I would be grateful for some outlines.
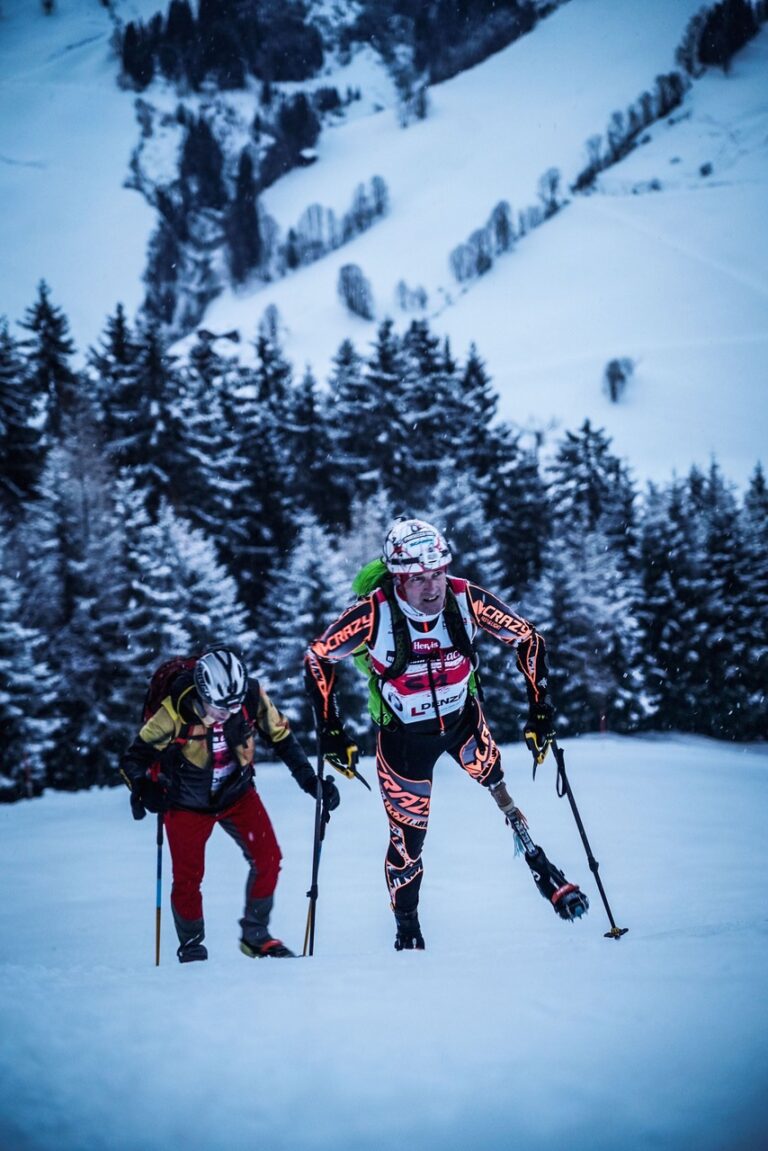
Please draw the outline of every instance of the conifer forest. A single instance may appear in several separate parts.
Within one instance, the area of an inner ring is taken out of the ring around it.
[[[727,740],[768,739],[764,690],[768,677],[768,489],[759,465],[745,491],[735,488],[713,458],[709,468],[640,488],[601,428],[588,423],[552,435],[532,434],[496,418],[497,396],[478,347],[461,360],[419,319],[400,336],[386,319],[367,348],[341,343],[328,380],[288,363],[275,332],[261,328],[250,367],[239,359],[232,332],[222,337],[201,329],[185,361],[172,357],[159,326],[149,320],[133,326],[119,305],[79,369],[67,318],[44,282],[14,333],[5,319],[0,326],[0,720],[3,730],[0,788],[5,801],[54,789],[116,785],[118,757],[137,729],[149,674],[162,657],[224,641],[240,647],[252,674],[263,680],[311,753],[314,729],[303,689],[303,649],[351,599],[356,570],[379,553],[388,522],[402,512],[424,516],[445,530],[455,554],[453,571],[497,592],[546,637],[559,734],[682,730]],[[486,637],[479,645],[486,708],[498,740],[518,739],[525,707],[523,684],[510,652]],[[350,662],[339,673],[345,720],[365,751],[371,751],[363,682]]]

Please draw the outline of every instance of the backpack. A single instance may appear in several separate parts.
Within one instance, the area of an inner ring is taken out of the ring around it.
[[[188,656],[176,655],[166,660],[157,667],[151,676],[145,696],[142,712],[142,726],[157,711],[163,700],[168,696],[173,681],[182,671],[193,671],[199,656]],[[156,780],[163,767],[162,755],[150,765],[149,772],[152,778]],[[186,742],[185,733],[187,729],[186,724],[172,744],[182,744]]]
[[[169,692],[172,681],[181,671],[193,671],[199,656],[186,656],[176,655],[168,659],[158,666],[151,676],[145,697],[142,714],[142,723],[146,723],[149,718],[155,713]]]

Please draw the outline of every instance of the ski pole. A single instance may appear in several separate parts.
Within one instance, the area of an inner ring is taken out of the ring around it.
[[[324,791],[324,758],[321,748],[321,737],[318,729],[317,738],[317,791],[315,813],[311,886],[307,894],[309,901],[304,941],[303,956],[312,956],[314,952],[314,945],[316,910],[318,895],[318,877],[321,851],[327,820],[327,810]]]
[[[551,743],[558,770],[556,782],[556,791],[560,798],[567,796],[585,849],[590,870],[593,875],[612,928],[608,932],[604,933],[606,938],[618,939],[630,929],[617,927],[610,908],[599,874],[599,864],[592,852],[587,837],[575,800],[565,768],[565,755],[554,738]],[[534,771],[536,761],[534,755]]]
[[[162,859],[163,837],[163,813],[159,812],[157,818],[157,872],[156,895],[155,942],[155,966],[159,966],[160,960],[161,919],[162,897]]]

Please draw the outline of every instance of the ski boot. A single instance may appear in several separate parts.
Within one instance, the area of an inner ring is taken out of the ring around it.
[[[182,917],[172,908],[179,944],[177,951],[177,957],[180,963],[186,963],[198,961],[204,961],[208,959],[208,953],[203,941],[205,937],[205,927],[203,918],[192,920],[186,920]]]
[[[295,954],[278,939],[267,936],[263,939],[255,942],[249,942],[242,938],[239,945],[242,953],[251,958],[275,957],[273,958],[295,957]]]
[[[409,950],[425,950],[425,943],[420,928],[417,911],[408,912],[395,912],[397,931],[394,947],[396,951]]]
[[[202,942],[201,937],[197,937],[180,944],[177,950],[177,956],[180,963],[186,963],[198,961],[204,961],[208,959],[208,954],[207,949]]]
[[[571,922],[587,913],[589,905],[587,896],[581,892],[578,886],[568,882],[562,872],[549,861],[541,847],[537,847],[534,854],[526,853],[524,857],[531,871],[535,884],[541,895],[551,903],[557,915],[563,919]]]

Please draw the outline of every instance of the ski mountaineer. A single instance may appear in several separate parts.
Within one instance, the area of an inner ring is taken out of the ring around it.
[[[557,870],[530,838],[525,820],[505,786],[498,748],[487,725],[478,693],[477,663],[473,642],[479,628],[517,650],[517,663],[524,676],[530,705],[523,738],[540,764],[554,736],[552,704],[547,700],[547,670],[544,641],[532,626],[491,593],[466,580],[447,575],[453,556],[437,528],[420,519],[399,517],[385,537],[383,557],[365,566],[352,584],[359,597],[309,647],[305,657],[305,681],[315,712],[321,751],[334,769],[351,776],[357,763],[358,748],[345,732],[335,696],[336,664],[351,655],[369,678],[369,708],[378,730],[376,764],[382,798],[389,823],[389,842],[384,871],[396,922],[395,950],[425,948],[417,911],[423,871],[422,854],[428,823],[434,765],[446,751],[472,778],[487,789],[521,841],[537,887],[562,918],[570,920],[587,911],[587,898]]]
[[[191,670],[182,670],[171,680],[167,694],[145,723],[121,760],[121,773],[131,789],[131,806],[135,818],[142,819],[146,810],[163,813],[172,862],[171,906],[179,943],[177,955],[181,963],[207,959],[201,885],[204,873],[206,843],[217,823],[241,848],[249,866],[240,950],[249,957],[290,957],[294,955],[268,928],[282,855],[268,814],[254,784],[255,734],[279,756],[304,792],[317,797],[318,778],[288,723],[256,680],[250,678],[236,652],[221,646],[204,653]],[[330,810],[337,808],[340,797],[333,779],[323,780],[325,806]],[[150,771],[160,752],[161,777]]]

